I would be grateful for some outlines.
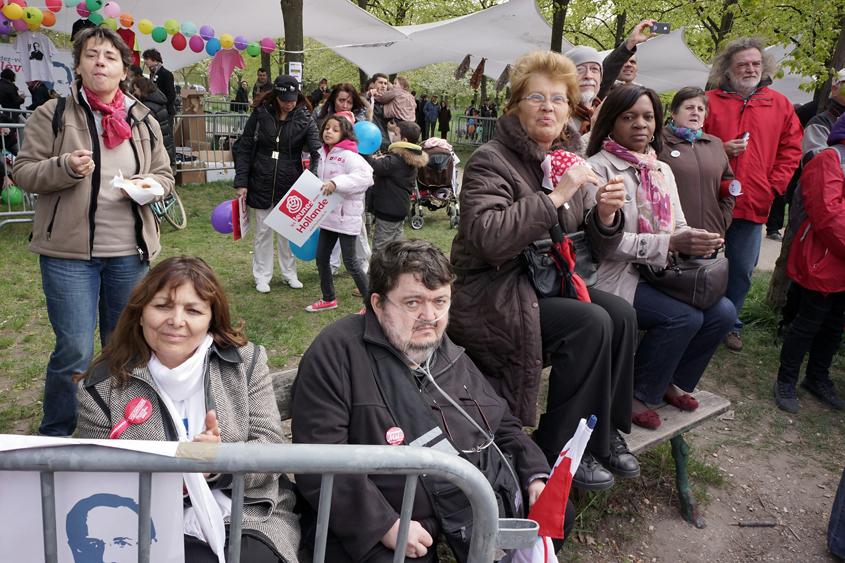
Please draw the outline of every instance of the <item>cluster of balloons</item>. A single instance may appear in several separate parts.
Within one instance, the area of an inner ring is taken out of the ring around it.
[[[138,31],[151,37],[156,43],[163,43],[170,37],[171,45],[176,51],[181,51],[188,47],[197,54],[204,50],[212,56],[221,49],[234,49],[245,51],[252,57],[256,57],[263,53],[272,53],[276,48],[275,40],[266,37],[259,42],[248,42],[246,38],[240,35],[235,37],[229,34],[223,34],[218,38],[210,26],[204,25],[199,28],[192,22],[185,22],[180,25],[175,19],[167,19],[162,26],[155,26],[149,19],[141,19],[138,23]],[[27,6],[26,0],[7,0],[6,5],[0,0],[0,34],[7,34],[13,29],[18,31],[35,30],[42,26],[51,27],[56,24],[56,13],[62,10],[62,0],[45,0],[46,10]],[[96,25],[106,26],[116,31],[119,26],[130,28],[135,25],[134,17],[128,13],[122,13],[120,6],[116,2],[101,0],[64,0],[64,5],[70,8],[75,8],[80,17],[86,18]]]

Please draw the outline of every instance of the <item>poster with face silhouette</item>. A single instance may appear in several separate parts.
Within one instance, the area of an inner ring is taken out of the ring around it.
[[[55,473],[58,563],[134,563],[138,561],[138,476],[131,473]],[[39,472],[4,472],[0,481],[0,527],[0,552],[4,561],[40,563],[44,561],[40,484]],[[168,563],[182,563],[184,559],[182,488],[181,474],[154,474],[152,480],[150,561]]]

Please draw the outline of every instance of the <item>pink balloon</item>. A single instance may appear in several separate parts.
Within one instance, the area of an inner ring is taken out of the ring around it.
[[[20,32],[25,31],[28,29],[28,25],[24,18],[20,18],[20,19],[12,21],[13,28]]]
[[[120,17],[121,11],[120,6],[115,2],[107,2],[104,7],[104,12],[107,17],[115,18],[116,19]]]
[[[85,2],[80,2],[77,6],[77,12],[81,18],[86,18],[90,15],[90,11],[87,9],[86,4]]]
[[[192,51],[196,53],[199,53],[203,51],[205,47],[203,39],[198,35],[193,35],[189,40],[189,45]]]
[[[276,49],[276,44],[274,40],[270,38],[265,38],[261,40],[261,47],[263,52],[267,53],[271,53]]]

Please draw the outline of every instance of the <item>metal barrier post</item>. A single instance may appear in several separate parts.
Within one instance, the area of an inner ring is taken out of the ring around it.
[[[151,534],[151,502],[152,474],[148,472],[143,472],[139,474],[139,506],[138,519],[139,537],[139,554],[138,552],[139,563],[150,563]]]
[[[313,561],[321,562],[325,560],[325,555],[332,493],[334,476],[333,474],[326,474],[322,477],[318,509],[317,526]]]
[[[44,542],[45,563],[58,563],[55,499],[54,476],[53,472],[41,472],[40,478],[42,505],[42,522]]]
[[[240,559],[241,548],[242,515],[243,509],[243,500],[245,488],[245,477],[242,473],[233,475],[232,498],[231,515],[239,514],[241,517],[237,518],[230,518],[230,530],[229,563],[239,563]]]
[[[406,479],[400,516],[400,525],[398,531],[393,563],[403,563],[405,556],[405,547],[407,543],[412,512],[418,477],[417,475],[408,475]]]

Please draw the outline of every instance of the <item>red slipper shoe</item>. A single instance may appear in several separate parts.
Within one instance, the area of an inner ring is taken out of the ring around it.
[[[653,410],[649,410],[643,413],[634,413],[632,417],[632,422],[637,425],[646,428],[656,428],[660,426],[661,422],[658,414]]]
[[[669,403],[682,410],[692,411],[698,408],[699,404],[691,395],[687,394],[677,397],[672,396],[667,393],[663,396]]]

